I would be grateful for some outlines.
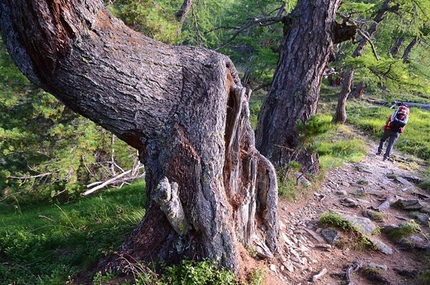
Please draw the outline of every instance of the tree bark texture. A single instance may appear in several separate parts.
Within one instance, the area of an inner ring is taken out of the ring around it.
[[[3,38],[15,63],[29,79],[54,95],[70,108],[107,129],[138,150],[140,159],[146,169],[146,215],[137,228],[123,244],[120,252],[137,260],[152,261],[162,259],[169,263],[174,263],[185,257],[196,259],[210,258],[229,268],[239,270],[239,248],[259,246],[268,257],[279,252],[277,205],[277,188],[275,170],[268,160],[256,150],[254,135],[249,119],[248,101],[250,94],[241,84],[234,66],[228,57],[205,49],[181,46],[175,47],[157,42],[131,30],[110,14],[100,0],[71,0],[67,1],[47,0],[0,0],[0,23]],[[112,261],[111,266],[121,266],[117,261]]]
[[[257,147],[261,153],[271,160],[279,170],[293,160],[297,160],[307,172],[318,173],[319,165],[317,156],[313,153],[308,153],[299,140],[299,133],[297,129],[297,122],[300,121],[306,124],[310,117],[316,114],[321,82],[325,68],[333,51],[333,37],[332,30],[336,27],[335,16],[341,2],[340,0],[319,0],[315,1],[305,0],[300,0],[295,9],[285,20],[284,36],[281,47],[280,56],[270,91],[261,109],[256,134]]]

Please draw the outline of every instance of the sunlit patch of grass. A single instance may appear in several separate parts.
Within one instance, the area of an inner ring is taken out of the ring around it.
[[[137,225],[145,213],[144,208],[146,196],[144,182],[142,181],[118,190],[108,190],[99,194],[66,203],[50,203],[46,202],[34,205],[16,205],[0,207],[0,214],[3,218],[0,222],[0,284],[64,284],[80,272],[92,266],[102,258],[104,254],[118,248],[128,235]]]
[[[329,131],[317,137],[317,150],[319,157],[320,165],[322,169],[328,169],[341,166],[346,162],[357,162],[363,159],[368,150],[366,145],[362,138],[355,133],[346,125],[332,125]]]

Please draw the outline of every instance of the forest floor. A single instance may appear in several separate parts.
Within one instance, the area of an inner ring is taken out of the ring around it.
[[[369,151],[366,157],[359,163],[348,163],[341,167],[328,171],[321,186],[294,201],[279,200],[280,232],[283,254],[277,261],[271,260],[265,261],[266,273],[264,284],[292,284],[296,285],[311,284],[337,285],[344,284],[368,285],[373,284],[430,284],[425,281],[415,281],[416,273],[430,269],[429,240],[428,242],[429,224],[428,218],[430,194],[416,185],[420,166],[414,159],[405,157],[394,151],[393,161],[383,161],[382,156],[376,155],[377,143],[368,141]],[[373,245],[381,245],[380,250],[370,246],[364,246],[361,239],[356,233],[333,228],[337,239],[330,243],[330,237],[323,237],[326,227],[318,223],[322,214],[328,211],[369,221],[382,231],[366,235],[374,241]],[[420,231],[404,239],[394,239],[382,232],[386,229],[410,222],[415,217],[413,225],[419,225]],[[363,219],[376,212],[381,221]],[[393,207],[396,201],[405,202],[405,207]]]

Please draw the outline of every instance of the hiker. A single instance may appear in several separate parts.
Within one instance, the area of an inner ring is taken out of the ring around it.
[[[391,114],[389,116],[383,128],[384,132],[381,137],[378,149],[376,154],[379,155],[382,153],[384,143],[388,138],[388,143],[383,159],[384,161],[388,159],[391,160],[390,155],[392,149],[395,142],[403,131],[406,124],[408,120],[409,110],[405,104],[399,103],[397,109]]]

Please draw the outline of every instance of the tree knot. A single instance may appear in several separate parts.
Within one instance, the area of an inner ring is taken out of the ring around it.
[[[181,202],[178,195],[178,184],[175,182],[169,183],[168,177],[164,177],[155,188],[152,195],[152,200],[156,202],[160,207],[160,208],[165,214],[169,222],[175,231],[181,236],[185,235],[189,231],[189,226],[185,216]]]

